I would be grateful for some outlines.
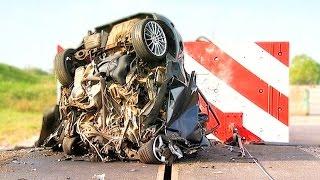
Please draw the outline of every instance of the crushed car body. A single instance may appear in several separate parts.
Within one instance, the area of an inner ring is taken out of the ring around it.
[[[45,115],[41,134],[37,145],[51,146],[54,150],[62,150],[68,155],[86,156],[93,160],[101,161],[124,160],[139,160],[144,163],[172,163],[176,158],[181,158],[186,154],[191,154],[211,145],[205,135],[205,126],[208,116],[200,111],[198,100],[199,96],[199,91],[196,85],[196,77],[194,73],[187,74],[184,68],[183,43],[181,37],[172,23],[166,18],[158,14],[140,13],[96,28],[85,37],[79,47],[72,49],[66,49],[56,55],[54,62],[54,70],[59,83],[58,105]]]

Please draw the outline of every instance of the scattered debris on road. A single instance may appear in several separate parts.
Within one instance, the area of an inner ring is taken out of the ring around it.
[[[320,146],[310,146],[308,147],[307,145],[306,147],[303,147],[299,148],[306,152],[309,153],[318,158],[320,158]]]
[[[101,180],[105,180],[105,174],[104,173],[102,174],[94,174],[94,177],[93,175],[92,179]]]

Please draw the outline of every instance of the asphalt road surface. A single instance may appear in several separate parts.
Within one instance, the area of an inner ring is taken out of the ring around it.
[[[64,160],[64,157],[62,153],[56,153],[46,150],[41,151],[27,152],[19,157],[14,157],[2,164],[0,168],[0,179],[70,179],[96,179],[104,175],[106,179],[156,179],[158,169],[158,165],[148,165],[137,162],[112,162],[108,163]]]
[[[64,156],[60,153],[53,153],[46,150],[29,152],[29,150],[24,150],[19,156],[11,157],[0,163],[0,179],[96,179],[104,174],[105,179],[164,179],[159,176],[159,172],[164,170],[163,166],[157,165],[148,165],[137,162],[111,162],[109,163],[61,160]],[[238,152],[230,152],[226,146],[219,144],[207,150],[200,152],[195,156],[186,158],[174,164],[171,169],[170,175],[171,179],[233,179],[268,179],[261,169],[254,163],[252,159],[244,159],[242,158],[231,161],[231,157],[238,157]],[[261,164],[274,179],[320,179],[320,148],[316,146],[282,146],[260,145],[245,145],[252,155],[259,160]],[[1,152],[2,154],[7,152]]]
[[[161,165],[148,165],[137,162],[112,162],[108,163],[77,161],[65,161],[62,153],[56,153],[46,150],[36,150],[24,149],[16,151],[0,151],[0,179],[98,179],[104,177],[106,179],[162,179],[170,177],[173,179],[243,179],[268,179],[265,173],[257,166],[252,159],[241,158],[231,161],[231,157],[237,157],[238,153],[229,151],[226,146],[219,144],[207,150],[200,152],[195,156],[191,157],[187,157],[173,165],[169,171]],[[247,145],[246,146],[249,151],[259,162],[274,179],[320,179],[320,117],[297,116],[290,118],[290,144],[303,144],[298,146]]]
[[[189,159],[174,165],[174,171],[177,171],[176,175],[180,180],[189,179],[193,179],[197,180],[202,179],[268,179],[265,173],[254,163],[252,159],[244,159],[242,158],[234,160],[230,160],[231,157],[237,157],[237,153],[231,152],[221,145],[208,150],[210,151],[201,152],[197,158]],[[320,179],[320,160],[318,155],[320,155],[320,147],[304,147],[286,146],[255,145],[247,145],[246,147],[254,158],[258,159],[259,162],[274,179]],[[316,148],[318,152],[312,154],[306,150],[312,149],[313,153]]]

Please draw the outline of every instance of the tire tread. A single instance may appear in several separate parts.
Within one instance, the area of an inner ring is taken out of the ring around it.
[[[138,151],[139,158],[142,163],[149,164],[157,164],[162,163],[154,156],[153,151],[153,147],[154,139],[153,139],[149,141],[143,145],[142,145]]]

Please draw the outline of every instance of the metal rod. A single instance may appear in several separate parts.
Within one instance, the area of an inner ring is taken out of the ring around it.
[[[104,132],[106,124],[106,113],[105,100],[106,100],[104,96],[106,83],[105,84],[105,79],[101,77],[100,78],[100,83],[101,87],[99,88],[101,88],[100,92],[101,90],[102,104],[102,128],[103,132]]]
[[[270,180],[274,180],[274,179],[266,170],[256,159],[256,158],[253,157],[250,153],[245,147],[244,145],[243,148],[247,153],[253,160],[255,163],[263,172]]]

